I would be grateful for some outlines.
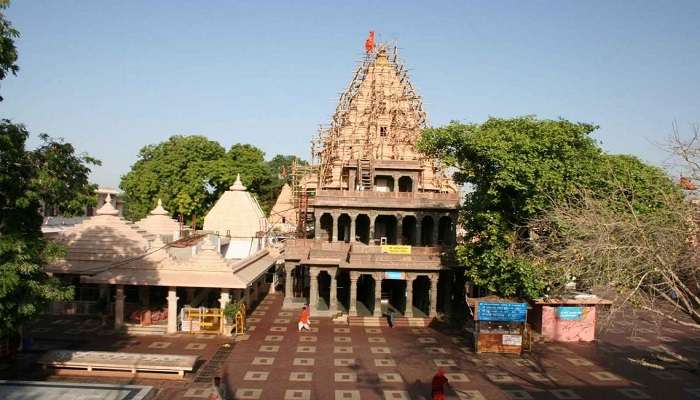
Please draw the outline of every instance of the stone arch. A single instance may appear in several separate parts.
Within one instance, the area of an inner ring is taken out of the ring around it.
[[[449,245],[453,243],[453,223],[451,217],[447,216],[443,216],[439,219],[438,228],[438,244],[443,245]]]
[[[345,242],[350,242],[350,226],[352,222],[350,216],[347,214],[341,214],[338,218],[338,241]]]
[[[324,213],[320,219],[320,235],[317,234],[316,238],[327,241],[332,241],[333,235],[333,216],[329,213]]]
[[[381,215],[376,218],[375,223],[375,239],[380,239],[385,236],[387,240],[387,244],[397,244],[397,220],[395,216],[391,215]]]
[[[419,245],[416,235],[416,228],[417,220],[415,216],[411,215],[403,216],[402,225],[402,230],[401,234],[402,240],[402,244],[406,244],[410,245],[415,246]]]
[[[373,311],[375,304],[375,285],[376,283],[372,275],[368,274],[361,274],[357,282],[357,310],[358,316],[372,316]]]
[[[334,279],[329,272],[325,270],[320,270],[317,277],[318,291],[318,301],[315,306],[317,310],[328,310],[330,306],[331,291],[331,279]]]
[[[393,176],[389,175],[375,175],[374,180],[374,190],[378,192],[394,192],[394,180]]]
[[[413,190],[413,181],[411,177],[407,176],[403,176],[399,178],[398,183],[398,191],[401,192],[412,192]]]
[[[356,234],[358,237],[360,242],[367,244],[371,243],[370,242],[370,217],[366,214],[359,214],[355,220],[356,228]]]
[[[421,230],[421,244],[424,246],[429,246],[434,245],[433,240],[434,219],[430,215],[422,217]]]
[[[421,317],[428,316],[430,311],[430,294],[431,282],[429,277],[424,275],[419,275],[413,282],[413,310],[415,317]]]

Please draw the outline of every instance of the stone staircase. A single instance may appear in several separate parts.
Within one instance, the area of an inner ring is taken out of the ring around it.
[[[386,317],[371,317],[349,316],[348,319],[348,324],[351,326],[378,327],[389,327],[388,322]],[[394,317],[394,327],[400,327],[421,328],[429,326],[433,318],[407,317]]]
[[[143,326],[139,324],[124,324],[123,332],[129,335],[165,335],[167,330],[167,325],[163,324],[157,324],[147,325]]]

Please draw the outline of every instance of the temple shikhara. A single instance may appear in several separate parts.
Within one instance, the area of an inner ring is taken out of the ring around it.
[[[281,256],[285,266],[285,306],[292,307],[309,303],[312,315],[349,316],[352,321],[370,322],[388,313],[406,317],[417,324],[435,316],[440,306],[449,304],[452,260],[450,249],[454,242],[459,197],[457,189],[437,160],[426,157],[415,147],[423,128],[427,128],[427,117],[419,97],[398,57],[396,47],[384,44],[367,46],[367,52],[340,99],[329,126],[321,128],[312,145],[314,167],[298,167],[294,173],[293,202],[298,208],[297,238],[286,242]]]
[[[251,307],[269,289],[284,292],[286,309],[309,305],[311,315],[346,319],[352,324],[374,323],[388,313],[407,325],[422,326],[450,305],[453,261],[452,252],[459,199],[457,188],[438,161],[419,153],[415,145],[428,122],[422,103],[393,45],[368,43],[367,51],[342,95],[329,125],[322,128],[312,142],[312,164],[292,166],[290,184],[284,186],[269,216],[265,216],[255,197],[248,192],[239,179],[225,192],[205,217],[202,230],[185,230],[155,198],[153,211],[145,218],[132,224],[122,218],[108,193],[92,217],[49,235],[68,247],[64,258],[47,267],[47,271],[76,286],[76,300],[52,304],[54,314],[113,314],[115,328],[136,332],[142,329],[165,333],[196,330],[228,334],[222,312],[230,302],[238,300]]]

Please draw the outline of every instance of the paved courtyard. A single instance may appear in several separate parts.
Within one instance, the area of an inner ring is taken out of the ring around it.
[[[474,354],[463,334],[438,327],[424,329],[352,327],[325,319],[312,319],[312,332],[297,333],[296,329],[297,311],[281,311],[282,295],[270,294],[249,317],[249,334],[237,338],[230,353],[221,353],[222,345],[232,342],[224,338],[187,335],[122,337],[96,326],[89,319],[78,325],[75,319],[60,319],[36,333],[38,350],[45,348],[63,348],[200,355],[199,370],[183,381],[173,380],[124,379],[86,377],[48,377],[52,380],[150,385],[157,387],[157,399],[206,399],[209,393],[208,384],[211,376],[221,374],[235,399],[429,399],[430,380],[438,366],[446,370],[450,384],[448,399],[592,399],[700,399],[700,380],[697,375],[681,368],[662,370],[648,369],[629,359],[654,361],[654,354],[664,347],[690,358],[700,358],[700,337],[675,325],[659,324],[636,315],[619,315],[597,344],[535,344],[533,351],[522,357]],[[12,369],[4,371],[4,376],[16,379],[46,379],[33,363],[40,352],[23,355],[12,377]]]

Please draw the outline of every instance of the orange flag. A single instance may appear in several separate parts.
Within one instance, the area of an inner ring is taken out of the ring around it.
[[[365,42],[365,48],[367,53],[371,52],[373,50],[374,46],[374,38],[375,32],[373,31],[369,31],[369,33],[368,37]]]

